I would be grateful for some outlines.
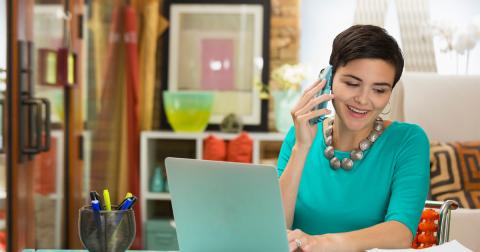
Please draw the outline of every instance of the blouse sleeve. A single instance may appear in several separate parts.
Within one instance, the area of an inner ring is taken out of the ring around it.
[[[419,126],[415,125],[405,133],[402,146],[396,157],[397,161],[394,169],[389,206],[385,217],[385,221],[389,221],[394,220],[404,224],[409,228],[414,238],[422,211],[423,210],[429,187],[429,176],[430,170],[429,166],[430,150],[430,146],[428,138],[424,131]]]
[[[282,144],[279,154],[278,158],[277,167],[278,176],[280,177],[282,174],[290,158],[292,149],[295,143],[295,128],[292,126],[289,130]]]

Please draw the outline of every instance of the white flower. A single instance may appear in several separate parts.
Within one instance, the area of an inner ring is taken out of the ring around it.
[[[278,88],[282,90],[295,89],[299,89],[301,83],[306,77],[306,69],[303,65],[297,64],[295,65],[285,64],[275,69],[272,73],[272,81],[276,84]]]
[[[474,33],[477,40],[480,40],[480,14],[479,14],[475,16],[474,16],[470,25],[469,24],[469,29],[471,29],[473,33]]]
[[[475,33],[474,34],[471,30],[469,31],[468,29],[464,29],[455,34],[452,45],[455,50],[460,54],[464,54],[466,52],[464,51],[469,51],[473,49],[474,48],[476,44],[476,40]]]
[[[445,20],[437,21],[432,21],[431,24],[432,30],[432,34],[439,37],[441,45],[440,46],[440,50],[443,52],[447,52],[453,49],[453,40],[454,34],[457,29],[456,25],[455,25],[451,22]]]
[[[477,40],[480,40],[480,15],[476,15],[468,25],[462,27],[456,26],[453,22],[445,20],[439,21],[432,21],[431,23],[432,31],[432,35],[440,37],[440,50],[443,52],[447,52],[453,50],[460,54],[464,54],[466,51],[470,51],[475,47]]]

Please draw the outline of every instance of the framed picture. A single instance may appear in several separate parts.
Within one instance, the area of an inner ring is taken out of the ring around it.
[[[268,101],[260,99],[260,91],[255,84],[260,80],[264,83],[268,83],[269,40],[270,10],[269,1],[221,1],[186,1],[177,0],[166,2],[166,9],[170,24],[169,31],[164,41],[162,85],[164,90],[175,91],[210,91],[214,93],[214,105],[207,130],[218,130],[218,126],[226,115],[233,113],[241,118],[245,130],[256,131],[267,131]],[[162,125],[167,126],[166,118],[162,109]]]

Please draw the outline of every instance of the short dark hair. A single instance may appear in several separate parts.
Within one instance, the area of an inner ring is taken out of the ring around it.
[[[347,65],[346,64],[350,61],[363,58],[382,59],[392,64],[395,68],[395,74],[393,88],[402,75],[404,65],[404,61],[401,50],[398,45],[395,39],[386,32],[386,30],[380,27],[371,25],[353,25],[336,36],[333,42],[332,50],[329,62],[333,67],[334,72],[338,67]]]

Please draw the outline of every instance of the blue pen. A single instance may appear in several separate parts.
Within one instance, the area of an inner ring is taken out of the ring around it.
[[[100,210],[102,210],[102,206],[99,194],[95,191],[91,191],[90,193],[90,197],[91,201],[96,200],[97,200],[100,208]]]
[[[96,198],[95,200],[92,200],[91,203],[92,208],[94,212],[98,212],[99,213],[101,209],[100,206],[99,202]]]
[[[101,212],[100,214],[101,209],[100,205],[99,200],[96,199],[91,201],[91,206],[94,214],[94,218],[97,226],[97,237],[102,247],[104,246],[103,234],[103,231],[101,217]]]
[[[131,208],[133,206],[137,199],[135,196],[132,196],[123,201],[121,205],[117,208],[120,210],[127,210]],[[120,213],[117,218],[116,221],[116,225],[118,225],[123,217],[123,213]]]
[[[133,197],[130,197],[124,200],[120,206],[119,205],[119,210],[125,210],[129,209],[133,206],[137,199],[135,196],[131,196]]]
[[[98,200],[92,200],[91,202],[91,206],[94,213],[94,217],[97,225],[97,229],[101,230],[101,219],[100,212],[101,210],[100,205]]]

